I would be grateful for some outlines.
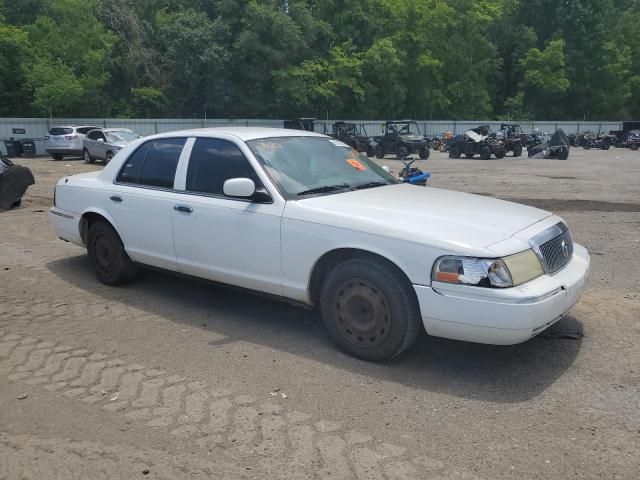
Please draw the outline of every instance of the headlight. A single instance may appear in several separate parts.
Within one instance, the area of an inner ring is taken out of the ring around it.
[[[457,257],[449,256],[438,259],[433,268],[432,280],[437,282],[472,285],[487,287],[510,287],[522,284],[540,276],[544,273],[540,261],[533,251],[530,249],[523,252],[499,259],[486,259],[467,257]]]

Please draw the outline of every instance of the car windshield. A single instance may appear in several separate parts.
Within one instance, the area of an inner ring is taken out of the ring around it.
[[[395,128],[396,132],[401,135],[420,135],[419,129],[416,122],[401,124],[395,124],[390,128]]]
[[[398,183],[391,175],[366,157],[340,141],[324,137],[280,137],[256,139],[246,142],[251,150],[284,195],[289,199],[302,198],[308,195],[337,193],[343,191],[381,186]]]
[[[130,142],[140,138],[140,136],[130,131],[113,131],[111,132],[107,132],[106,136],[109,142]]]

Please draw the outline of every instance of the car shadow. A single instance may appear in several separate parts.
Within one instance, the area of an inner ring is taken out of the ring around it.
[[[548,330],[545,338],[539,336],[522,344],[511,346],[494,346],[455,341],[420,335],[415,345],[401,357],[382,364],[365,362],[337,351],[326,333],[316,312],[297,307],[272,299],[164,272],[144,270],[136,281],[122,288],[104,287],[94,276],[86,255],[49,262],[46,267],[55,275],[76,287],[100,296],[108,301],[119,302],[178,323],[207,330],[222,336],[221,340],[211,342],[212,347],[237,342],[250,342],[303,357],[375,379],[398,383],[415,388],[462,397],[502,403],[517,403],[536,397],[552,384],[572,365],[581,347],[582,322],[569,315]],[[568,339],[558,333],[577,333],[576,339]]]

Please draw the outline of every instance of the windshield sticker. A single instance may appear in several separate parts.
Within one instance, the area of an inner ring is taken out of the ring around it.
[[[352,158],[350,158],[346,159],[347,164],[348,163],[355,169],[359,171],[366,171],[367,167],[362,164],[361,162],[356,159]]]
[[[259,143],[258,142],[257,147],[265,150],[273,150],[278,149],[282,147],[282,145],[278,143],[268,142],[262,142],[264,143]]]
[[[341,141],[333,139],[331,139],[330,142],[335,145],[340,147],[344,147],[351,148],[346,144]]]

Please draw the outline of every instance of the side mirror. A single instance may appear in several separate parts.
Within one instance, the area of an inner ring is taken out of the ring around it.
[[[255,184],[252,179],[246,178],[233,178],[225,181],[223,185],[223,192],[225,196],[234,197],[246,198],[251,197],[255,194],[256,190]]]
[[[103,138],[99,138],[98,137],[97,142],[102,143],[106,142],[105,141]]]

